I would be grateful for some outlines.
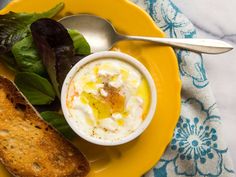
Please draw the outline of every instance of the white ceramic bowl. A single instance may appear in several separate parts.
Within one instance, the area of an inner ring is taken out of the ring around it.
[[[62,109],[66,120],[70,126],[79,136],[88,141],[95,144],[107,146],[110,146],[123,144],[129,142],[133,140],[137,137],[147,128],[151,121],[154,115],[156,108],[157,100],[157,96],[155,84],[152,77],[148,71],[145,66],[136,59],[126,54],[119,52],[109,51],[105,51],[103,52],[98,52],[90,55],[84,58],[77,63],[70,71],[67,75],[63,84],[62,90],[61,93],[61,99]],[[90,62],[99,59],[106,59],[104,58],[109,58],[121,60],[126,62],[132,65],[140,71],[146,79],[149,85],[150,89],[150,99],[151,97],[149,110],[146,116],[146,117],[139,127],[133,132],[127,136],[119,140],[115,141],[97,139],[97,138],[91,136],[80,130],[76,124],[74,119],[72,119],[68,109],[66,105],[66,100],[69,87],[71,81],[75,75],[79,70],[81,67]]]

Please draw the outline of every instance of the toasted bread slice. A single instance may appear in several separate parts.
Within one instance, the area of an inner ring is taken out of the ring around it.
[[[54,129],[44,121],[42,120],[40,116],[30,103],[25,98],[15,86],[12,82],[7,79],[0,76],[0,160],[13,175],[21,177],[81,177],[86,176],[89,171],[89,165],[86,159],[78,149],[77,149]]]

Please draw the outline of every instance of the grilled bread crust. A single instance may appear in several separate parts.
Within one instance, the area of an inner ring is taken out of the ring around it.
[[[87,175],[89,171],[89,166],[88,162],[81,152],[68,141],[59,133],[42,119],[39,114],[10,80],[0,76],[0,161],[8,170],[11,173],[15,176],[22,177],[83,177]]]

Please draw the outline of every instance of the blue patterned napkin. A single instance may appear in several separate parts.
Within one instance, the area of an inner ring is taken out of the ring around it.
[[[146,177],[166,177],[185,176],[216,177],[221,176],[226,177],[235,176],[231,160],[229,157],[228,150],[223,141],[224,138],[222,133],[221,120],[206,74],[203,62],[203,57],[199,54],[182,50],[176,50],[176,54],[178,59],[180,73],[183,85],[182,88],[182,108],[180,117],[171,142],[165,152],[161,159],[154,168],[144,175]],[[170,0],[131,0],[148,12],[158,26],[165,32],[168,37],[175,38],[192,38],[197,37],[196,30],[192,24]]]

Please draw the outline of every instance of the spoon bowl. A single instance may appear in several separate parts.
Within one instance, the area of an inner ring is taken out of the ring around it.
[[[74,15],[65,17],[58,21],[62,24],[67,28],[72,29],[77,29],[86,39],[90,46],[91,50],[92,53],[109,50],[113,45],[113,44],[117,42],[120,38],[118,34],[115,30],[114,28],[108,21],[97,16],[85,14],[82,14],[78,15]]]
[[[78,30],[85,38],[88,42],[91,48],[92,53],[109,50],[115,43],[121,40],[138,40],[147,41],[159,44],[170,46],[177,48],[185,49],[197,52],[212,54],[217,54],[226,52],[231,50],[234,48],[229,44],[221,40],[207,39],[185,39],[163,38],[154,37],[136,36],[130,36],[118,33],[110,22],[107,20],[94,15],[86,14],[80,14],[76,15],[66,16],[58,21],[66,27],[66,28]]]

